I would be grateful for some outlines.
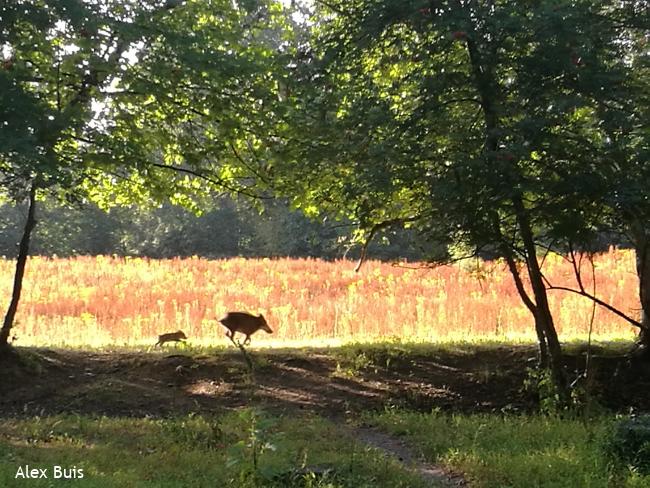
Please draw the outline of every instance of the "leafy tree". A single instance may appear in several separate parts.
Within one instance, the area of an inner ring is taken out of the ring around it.
[[[645,47],[650,23],[644,4],[639,2],[600,2],[583,7],[583,14],[564,7],[570,18],[578,16],[579,22],[565,23],[564,28],[579,34],[578,42],[563,41],[571,48],[571,60],[578,69],[570,81],[540,84],[550,60],[539,59],[526,67],[530,86],[540,85],[548,91],[536,104],[533,100],[529,105],[538,120],[546,120],[548,129],[537,132],[538,147],[543,148],[534,153],[541,169],[553,160],[571,171],[563,169],[552,198],[548,197],[549,209],[555,220],[544,231],[544,246],[566,253],[575,266],[578,289],[574,290],[626,319],[639,328],[641,342],[648,342],[647,313],[643,312],[641,322],[615,308],[586,290],[581,278],[575,249],[590,251],[597,248],[603,236],[618,236],[636,250],[642,309],[650,311],[650,263],[645,257],[650,252],[647,223],[650,209],[646,187],[650,177],[648,170],[648,53]],[[566,208],[575,208],[579,212],[567,212]]]
[[[317,4],[312,21],[314,41],[298,48],[296,83],[290,86],[293,102],[275,171],[283,191],[307,212],[337,211],[359,222],[359,234],[366,238],[394,224],[415,228],[437,247],[451,239],[450,254],[439,256],[440,261],[486,252],[505,258],[522,299],[534,318],[543,364],[551,368],[557,386],[565,385],[560,345],[549,306],[539,250],[553,248],[559,238],[583,241],[593,236],[615,164],[595,124],[596,102],[631,77],[631,69],[620,61],[624,47],[614,49],[621,36],[618,18],[623,5],[610,1],[565,3],[546,1],[515,2],[415,1],[368,0]]]
[[[263,3],[247,2],[240,7],[229,1],[204,2],[200,1],[64,0],[49,2],[17,1],[1,5],[0,43],[3,58],[0,73],[0,97],[2,134],[0,138],[0,191],[14,200],[29,199],[28,215],[19,249],[13,294],[0,335],[0,347],[5,347],[17,310],[32,229],[35,224],[35,209],[38,196],[49,194],[72,200],[93,200],[104,206],[133,202],[146,203],[167,199],[197,209],[199,204],[191,197],[214,188],[243,192],[255,182],[255,169],[238,153],[248,117],[257,113],[258,102],[266,97],[271,81],[264,78],[269,70],[264,67],[273,52],[258,46],[256,37],[270,18]]]
[[[618,55],[616,60],[634,75],[614,83],[606,95],[596,99],[595,107],[603,139],[608,142],[608,155],[615,169],[609,180],[615,181],[607,199],[609,212],[600,224],[607,231],[614,230],[624,235],[634,247],[636,255],[641,314],[639,342],[646,357],[650,357],[650,226],[650,196],[647,191],[650,178],[650,125],[650,53],[647,46],[650,39],[650,17],[644,2],[629,2],[614,20],[618,28],[613,47]]]

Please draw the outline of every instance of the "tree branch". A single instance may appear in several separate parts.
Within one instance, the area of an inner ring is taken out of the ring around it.
[[[373,238],[377,232],[383,229],[399,224],[403,224],[407,222],[412,222],[417,220],[421,217],[417,216],[411,216],[413,217],[399,218],[392,219],[378,223],[372,226],[366,239],[362,246],[361,253],[359,260],[354,270],[356,272],[358,272],[366,258],[368,248]]]
[[[152,166],[164,169],[188,174],[208,182],[216,186],[224,188],[232,193],[237,193],[252,198],[264,200],[270,200],[274,197],[255,194],[249,192],[242,189],[232,187],[222,180],[213,178],[193,169],[186,168],[170,165],[159,163],[152,163]]]
[[[616,308],[591,294],[588,292],[582,290],[578,290],[566,287],[561,286],[549,285],[546,289],[553,290],[560,290],[569,292],[577,294],[590,299],[599,305],[625,320],[632,325],[641,329],[643,328],[642,324],[638,321],[630,317]]]

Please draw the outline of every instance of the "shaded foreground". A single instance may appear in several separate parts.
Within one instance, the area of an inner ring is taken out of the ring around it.
[[[391,456],[376,450],[366,448],[343,429],[328,421],[311,415],[278,417],[269,416],[253,408],[219,415],[188,415],[168,419],[91,417],[79,415],[63,415],[15,419],[0,423],[0,486],[8,488],[26,486],[49,488],[67,482],[87,488],[113,488],[149,486],[162,487],[204,487],[227,486],[241,488],[349,488],[373,488],[377,486],[400,488],[451,487],[446,477],[440,477],[429,483]],[[43,477],[26,480],[21,473],[27,466],[43,473]]]
[[[393,407],[426,412],[436,409],[453,412],[526,412],[536,410],[537,398],[523,387],[529,368],[534,365],[534,348],[529,346],[447,346],[438,349],[431,346],[375,345],[323,349],[250,351],[256,372],[253,385],[241,354],[233,349],[197,353],[176,348],[165,353],[123,352],[95,352],[18,348],[19,360],[1,362],[0,410],[5,417],[67,413],[114,416],[159,417],[192,413],[219,413],[244,406],[254,405],[280,414],[303,410],[334,418]],[[632,364],[624,357],[600,348],[593,359],[594,373],[588,387],[600,404],[615,411],[650,410],[650,367]],[[566,356],[566,361],[576,378],[584,366],[584,353],[576,349]]]
[[[83,486],[102,488],[152,483],[158,486],[191,486],[372,488],[379,486],[407,488],[475,486],[489,488],[511,487],[604,486],[645,487],[650,478],[624,465],[613,463],[603,450],[614,416],[597,414],[588,421],[570,416],[525,415],[541,403],[524,385],[534,360],[533,346],[456,346],[408,345],[392,343],[324,349],[251,350],[244,355],[234,349],[202,351],[180,348],[159,352],[97,352],[22,348],[0,362],[0,486],[23,486],[16,474],[22,465],[51,470],[62,464],[78,480],[83,470]],[[598,347],[588,388],[601,404],[617,411],[640,411],[650,406],[650,369],[647,364],[633,364],[611,348]],[[585,359],[578,345],[564,359],[577,376]],[[36,480],[34,486],[52,486],[48,480]]]

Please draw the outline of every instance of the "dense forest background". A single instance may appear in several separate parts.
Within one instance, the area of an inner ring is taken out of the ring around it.
[[[40,207],[33,243],[33,254],[46,256],[99,255],[124,255],[157,258],[196,256],[211,258],[272,256],[311,257],[334,259],[343,257],[358,258],[360,248],[351,244],[350,237],[351,224],[338,221],[315,221],[292,209],[282,200],[267,200],[261,212],[247,201],[237,201],[227,197],[217,198],[200,216],[182,207],[166,204],[156,208],[136,207],[116,207],[107,212],[91,203],[71,206],[49,201]],[[398,229],[378,236],[369,248],[369,256],[376,259],[397,259],[421,260],[426,258],[426,247],[415,232]],[[27,206],[5,204],[0,207],[0,255],[13,258],[17,253]]]

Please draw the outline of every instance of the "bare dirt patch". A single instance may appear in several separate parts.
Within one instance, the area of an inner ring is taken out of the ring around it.
[[[128,352],[110,353],[41,349],[18,349],[19,356],[0,360],[0,415],[7,416],[60,413],[64,412],[116,416],[167,416],[193,413],[214,413],[253,404],[281,413],[305,410],[332,417],[337,417],[394,406],[423,411],[435,409],[458,412],[530,411],[535,408],[535,399],[522,388],[528,367],[533,366],[534,349],[530,347],[507,347],[466,348],[427,352],[385,349],[348,351],[343,355],[333,350],[251,351],[255,367],[255,379],[253,384],[240,352],[234,349],[205,355]],[[650,405],[650,373],[647,366],[630,365],[623,357],[597,357],[591,387],[603,405],[614,410],[647,410]],[[584,362],[584,355],[567,356],[567,363],[577,377]]]

